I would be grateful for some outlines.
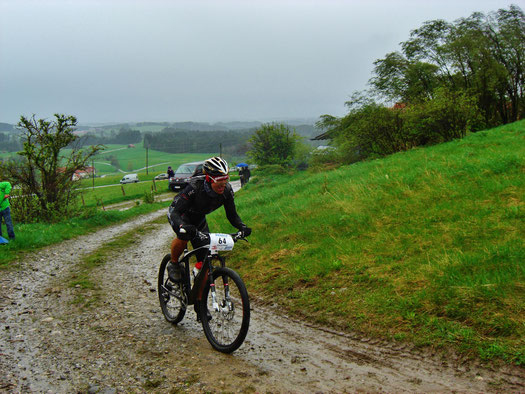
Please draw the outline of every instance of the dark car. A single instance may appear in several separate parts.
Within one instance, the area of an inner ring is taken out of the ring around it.
[[[189,183],[192,178],[197,177],[204,177],[203,168],[203,161],[186,163],[179,166],[175,173],[173,177],[169,178],[169,188],[174,191],[180,191]]]

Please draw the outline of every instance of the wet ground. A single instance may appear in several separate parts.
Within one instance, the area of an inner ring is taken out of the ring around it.
[[[490,367],[479,362],[465,360],[453,354],[440,354],[397,343],[374,340],[350,333],[341,333],[290,318],[283,314],[275,300],[259,300],[252,295],[252,319],[247,339],[240,349],[230,356],[214,351],[206,340],[193,312],[189,312],[179,326],[173,326],[164,320],[158,304],[156,281],[158,264],[167,250],[173,233],[167,224],[154,224],[148,233],[124,250],[117,250],[94,274],[103,290],[96,307],[88,308],[74,301],[80,290],[63,285],[74,272],[82,256],[95,250],[112,238],[165,214],[164,210],[45,249],[20,262],[17,270],[0,274],[0,392],[17,393],[70,393],[215,392],[329,393],[354,392],[525,392],[525,372],[523,368],[508,366]]]

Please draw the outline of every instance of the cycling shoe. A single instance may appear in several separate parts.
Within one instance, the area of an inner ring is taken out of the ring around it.
[[[168,276],[171,281],[176,283],[180,282],[181,278],[181,275],[180,268],[177,263],[169,262],[167,266]]]

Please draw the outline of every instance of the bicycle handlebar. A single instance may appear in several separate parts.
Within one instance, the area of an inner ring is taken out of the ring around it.
[[[230,234],[235,242],[240,241],[238,240],[243,240],[247,242],[249,242],[248,241],[244,235],[243,237],[243,232],[241,231],[236,232],[238,233]]]
[[[242,231],[239,230],[238,232],[229,234],[232,238],[234,242],[241,240],[248,242]],[[197,230],[196,235],[196,237],[198,237],[202,238],[202,236],[210,237],[209,236],[210,233],[201,232]],[[184,228],[180,228],[180,233],[186,233],[186,231]]]

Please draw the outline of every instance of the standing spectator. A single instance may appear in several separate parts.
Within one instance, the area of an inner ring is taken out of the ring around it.
[[[240,167],[238,172],[239,174],[240,179],[241,187],[243,187],[245,183],[245,178],[244,171],[245,167]]]
[[[249,180],[251,174],[248,166],[246,165],[241,167],[240,166],[239,173],[241,183],[241,187],[243,187]]]
[[[168,166],[167,172],[168,178],[170,178],[174,177],[175,174],[171,166]]]
[[[245,177],[244,182],[245,184],[248,183],[249,179],[251,175],[251,174],[250,170],[248,166],[246,166],[244,170],[244,179]]]
[[[15,236],[13,225],[11,217],[11,213],[9,200],[10,194],[12,187],[10,183],[6,181],[0,183],[0,238],[2,235],[2,228],[1,223],[3,218],[5,222],[9,239],[14,240]]]

